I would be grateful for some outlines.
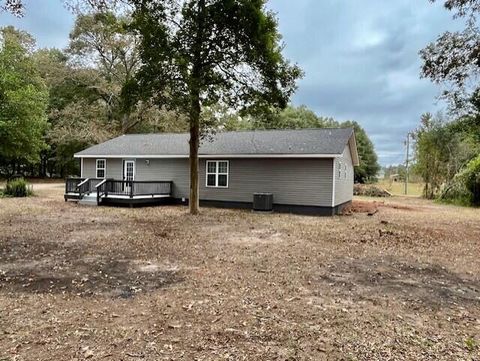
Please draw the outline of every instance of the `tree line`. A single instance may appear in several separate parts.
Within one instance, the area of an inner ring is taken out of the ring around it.
[[[441,114],[435,115],[428,113],[423,114],[418,129],[414,132],[415,144],[415,164],[414,169],[424,180],[424,196],[428,198],[437,198],[448,201],[468,205],[480,205],[480,87],[477,82],[480,71],[480,32],[478,26],[478,16],[480,12],[480,0],[447,0],[443,3],[447,10],[453,12],[453,16],[464,20],[465,28],[460,31],[444,33],[419,53],[423,62],[421,75],[442,86],[443,90],[440,97],[448,102],[449,108],[447,117]]]
[[[131,27],[135,18],[130,15],[90,9],[90,11],[78,13],[66,49],[36,49],[34,38],[26,32],[10,27],[0,28],[2,43],[0,50],[0,140],[0,172],[6,176],[18,173],[30,176],[47,177],[62,177],[79,174],[79,165],[73,158],[74,153],[89,146],[125,133],[185,132],[190,130],[188,94],[175,94],[176,103],[182,99],[182,104],[171,104],[171,94],[157,94],[151,82],[157,81],[154,74],[162,69],[145,67],[142,58],[142,36]],[[203,100],[198,120],[200,138],[221,130],[350,127],[355,128],[361,163],[355,170],[355,181],[365,182],[374,178],[379,169],[374,147],[363,128],[356,122],[341,122],[319,116],[304,106],[297,107],[275,104],[280,94],[272,95],[273,88],[260,94],[242,95],[252,100],[241,109],[213,95],[209,102]],[[288,71],[283,76],[288,83],[300,75],[298,68],[290,68],[285,64],[276,71]],[[243,80],[237,79],[222,85],[222,92],[235,91],[235,83]],[[242,101],[237,93],[228,96],[233,103]],[[185,84],[175,84],[175,91],[185,92]],[[164,93],[173,91],[173,84]],[[156,50],[163,44],[154,44]]]
[[[424,197],[431,199],[435,198],[464,205],[480,205],[480,119],[478,115],[465,116],[454,120],[447,120],[440,114],[435,116],[426,112],[421,119],[421,124],[414,133],[415,143],[415,158],[414,171],[421,176],[424,182],[424,188],[423,193]]]

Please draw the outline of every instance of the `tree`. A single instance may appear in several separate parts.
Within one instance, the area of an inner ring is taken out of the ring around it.
[[[3,0],[5,1],[0,1],[0,10],[9,12],[13,14],[14,15],[19,17],[23,15],[24,9],[23,1],[21,0]]]
[[[139,49],[138,50],[139,38],[126,29],[130,20],[127,16],[118,16],[111,12],[98,12],[96,13],[79,14],[76,20],[74,28],[70,34],[70,41],[68,52],[76,64],[84,68],[88,68],[94,66],[99,76],[94,83],[94,88],[98,95],[105,102],[108,118],[114,123],[120,134],[129,133],[142,118],[132,116],[136,109],[137,97],[129,90],[140,64]]]
[[[440,116],[435,117],[429,113],[424,113],[421,118],[421,124],[414,134],[415,144],[415,160],[414,169],[423,179],[425,184],[423,193],[424,197],[431,199],[436,197],[444,186],[450,181],[461,168],[464,162],[461,149],[461,144],[459,136],[453,131],[451,126]]]
[[[46,125],[47,90],[35,67],[31,55],[34,44],[33,38],[27,33],[16,30],[12,27],[0,28],[1,45],[0,50],[0,156],[4,162],[14,162],[18,164],[22,161],[33,163],[38,162],[40,151],[46,146],[43,137]]]
[[[465,18],[465,28],[461,31],[444,33],[420,52],[423,63],[421,73],[423,77],[429,78],[437,84],[444,84],[446,88],[442,95],[450,102],[452,110],[461,113],[471,113],[472,109],[472,103],[478,90],[477,80],[480,73],[480,36],[477,18],[480,11],[480,0],[444,0],[445,8],[454,12],[454,18]],[[433,2],[438,0],[429,0]]]
[[[378,163],[378,158],[373,145],[365,130],[355,121],[347,121],[342,123],[341,122],[341,127],[351,127],[354,129],[360,162],[359,166],[355,167],[354,174],[354,179],[356,183],[366,183],[376,179],[377,175],[380,170],[380,166]]]
[[[159,106],[165,106],[188,116],[190,137],[190,195],[189,199],[190,213],[197,214],[199,206],[198,187],[198,152],[201,136],[206,130],[201,121],[202,108],[218,104],[246,112],[266,112],[273,108],[286,106],[289,98],[295,89],[295,80],[301,76],[301,70],[284,59],[275,15],[265,9],[265,0],[205,0],[165,1],[131,0],[134,7],[132,28],[142,36],[141,53],[143,64],[139,72],[139,85],[142,90],[149,90]]]
[[[262,117],[254,117],[250,119],[251,125],[251,129],[300,129],[313,128],[338,127],[339,123],[330,118],[321,117],[304,105],[296,107],[294,106],[288,106],[284,109],[276,111],[268,118]]]

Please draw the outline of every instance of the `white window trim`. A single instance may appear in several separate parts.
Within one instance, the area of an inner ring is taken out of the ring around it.
[[[126,180],[126,162],[133,162],[133,175],[132,179],[133,181],[135,180],[136,172],[136,160],[134,159],[124,159],[123,162],[123,172],[122,179],[125,180]]]
[[[102,158],[100,159],[96,159],[96,167],[95,178],[104,179],[106,178],[107,172],[107,164],[106,159]],[[104,170],[104,177],[98,177],[98,170]],[[99,160],[104,162],[104,166],[103,168],[99,168],[98,165]]]
[[[224,189],[229,188],[229,171],[230,169],[228,160],[206,160],[205,167],[206,176],[205,180],[205,184],[206,188],[222,188]],[[227,182],[226,186],[219,186],[218,183],[218,178],[219,174],[221,175],[225,175],[226,173],[227,178]],[[218,164],[220,162],[226,162],[227,164],[227,172],[225,173],[219,173],[218,170],[219,169]],[[214,186],[208,185],[208,175],[212,175],[210,174],[215,174],[215,184]],[[215,173],[209,173],[208,170],[208,164],[211,163],[216,163],[216,166]]]

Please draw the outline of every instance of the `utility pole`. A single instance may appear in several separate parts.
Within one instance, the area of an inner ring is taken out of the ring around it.
[[[408,194],[408,190],[409,174],[409,155],[410,141],[410,137],[411,133],[409,132],[408,131],[405,144],[406,146],[406,162],[405,160],[406,165],[405,184],[404,192],[406,196]]]

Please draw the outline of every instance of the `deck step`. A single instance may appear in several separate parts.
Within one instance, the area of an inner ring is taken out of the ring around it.
[[[83,197],[78,203],[82,205],[95,206],[97,206],[97,194],[95,193],[91,193],[87,195],[84,195]]]

